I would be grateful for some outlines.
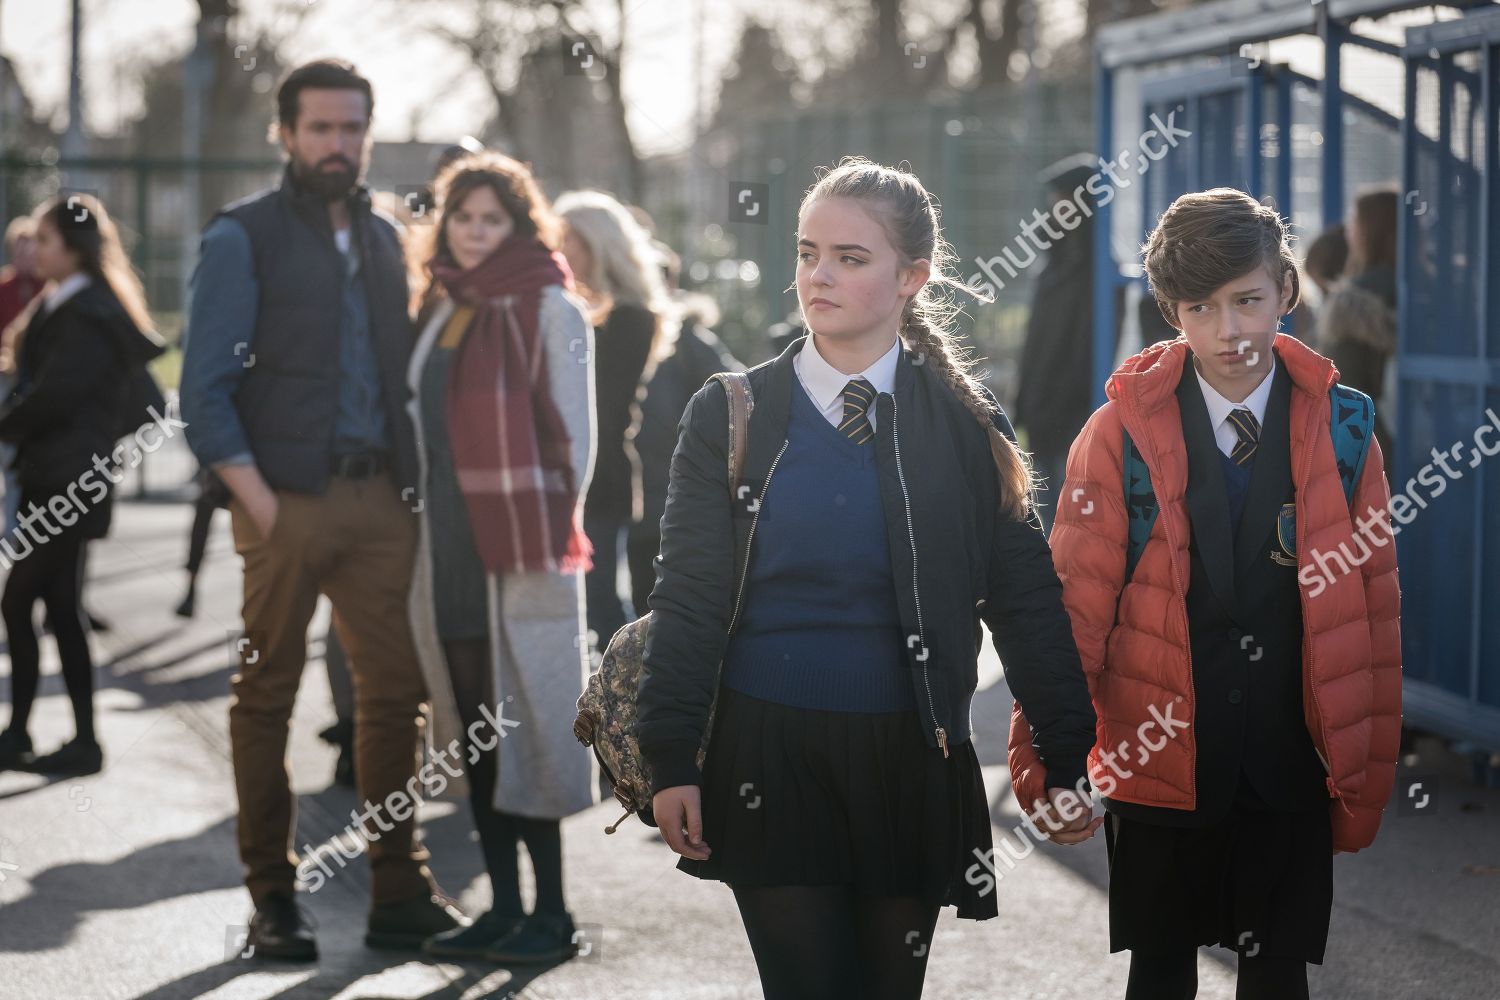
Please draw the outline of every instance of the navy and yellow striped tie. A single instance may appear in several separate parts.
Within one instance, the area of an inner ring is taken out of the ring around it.
[[[1232,461],[1237,465],[1242,466],[1246,465],[1252,460],[1257,449],[1260,430],[1260,423],[1248,408],[1236,408],[1229,413],[1228,419],[1236,431],[1238,439],[1230,455]]]
[[[864,379],[854,379],[847,384],[843,392],[843,419],[838,429],[860,445],[873,439],[874,433],[868,413],[868,408],[874,400],[876,394],[872,385]]]

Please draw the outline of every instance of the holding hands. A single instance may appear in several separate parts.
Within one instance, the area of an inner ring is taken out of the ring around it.
[[[1038,831],[1053,842],[1066,845],[1080,844],[1090,839],[1104,820],[1104,815],[1094,817],[1091,799],[1070,788],[1051,787],[1047,789],[1049,801],[1034,800],[1029,816]]]

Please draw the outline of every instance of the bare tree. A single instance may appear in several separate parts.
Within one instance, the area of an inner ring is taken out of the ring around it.
[[[1011,80],[1009,73],[1011,59],[1020,47],[1022,22],[1021,17],[1021,5],[1026,0],[996,0],[994,6],[998,6],[998,17],[993,19],[986,16],[985,8],[992,5],[986,0],[970,0],[962,22],[972,28],[978,51],[979,68],[976,81],[979,88],[1008,84]]]
[[[480,74],[494,102],[500,137],[513,155],[532,162],[537,171],[570,186],[581,183],[602,183],[597,170],[612,163],[623,165],[618,181],[610,184],[626,199],[637,198],[641,189],[641,163],[629,129],[622,81],[628,6],[625,0],[615,0],[610,6],[616,29],[611,43],[597,25],[597,5],[578,0],[468,0],[458,21],[435,14],[422,27],[458,50]],[[600,138],[596,120],[605,125],[611,155],[599,158],[595,148]]]

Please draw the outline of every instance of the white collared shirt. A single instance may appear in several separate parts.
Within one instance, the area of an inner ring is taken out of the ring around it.
[[[804,389],[825,418],[836,428],[842,423],[844,407],[843,394],[846,385],[853,379],[862,378],[868,381],[877,393],[889,393],[893,391],[895,374],[902,347],[899,335],[888,351],[861,373],[851,375],[840,372],[825,360],[816,348],[816,335],[809,334],[807,342],[794,358],[794,369]],[[873,431],[876,421],[875,408],[873,403],[867,412]]]
[[[52,290],[48,292],[43,301],[42,307],[43,313],[49,315],[59,306],[78,292],[89,285],[90,277],[86,272],[77,271],[61,281],[56,283]]]
[[[1239,439],[1235,426],[1228,418],[1231,411],[1242,408],[1249,409],[1263,428],[1265,412],[1277,363],[1273,352],[1271,367],[1261,382],[1242,402],[1236,403],[1225,398],[1204,379],[1195,363],[1193,367],[1202,393],[1218,447],[1225,456],[1231,455]]]

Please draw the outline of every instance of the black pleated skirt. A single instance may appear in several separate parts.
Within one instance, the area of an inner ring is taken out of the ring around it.
[[[949,756],[927,745],[916,712],[852,713],[804,709],[767,702],[726,688],[720,691],[711,739],[704,766],[703,801],[704,838],[713,853],[707,861],[679,860],[678,868],[699,878],[723,881],[732,886],[847,885],[863,896],[917,896],[932,904],[956,906],[959,918],[985,919],[999,915],[995,895],[967,882],[963,872],[990,853],[993,835],[980,766],[971,742],[951,747]]]
[[[1246,807],[1241,799],[1224,819],[1207,828],[1167,827],[1110,813],[1104,822],[1110,874],[1109,899],[1111,951],[1140,950],[1159,953],[1189,947],[1220,945],[1246,956],[1261,955],[1321,964],[1324,958],[1332,905],[1332,834],[1328,807],[1298,813]]]

